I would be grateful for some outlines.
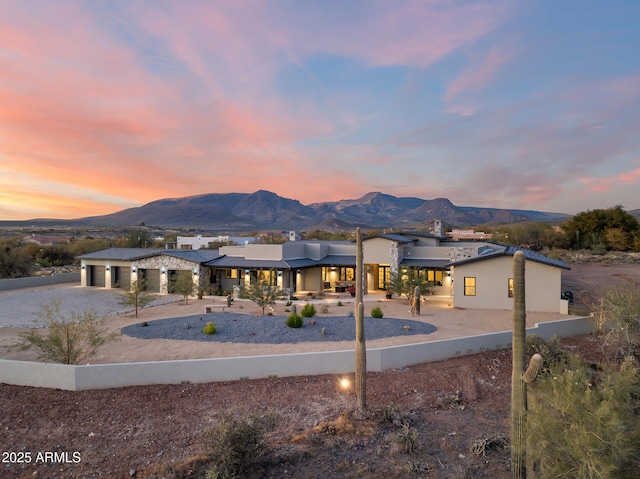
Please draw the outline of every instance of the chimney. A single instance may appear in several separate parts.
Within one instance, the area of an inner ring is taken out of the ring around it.
[[[442,228],[442,220],[440,219],[435,219],[434,222],[434,235],[438,236],[442,236],[443,229]]]

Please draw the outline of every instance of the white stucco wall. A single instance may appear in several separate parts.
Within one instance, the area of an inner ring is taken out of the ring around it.
[[[472,309],[513,309],[513,298],[508,297],[508,279],[513,277],[513,256],[503,256],[495,258],[452,267],[454,306]],[[525,261],[525,286],[526,306],[528,311],[555,312],[561,312],[560,292],[561,288],[561,269],[531,261]],[[476,296],[464,296],[464,281],[464,277],[476,277]]]
[[[384,238],[371,238],[363,242],[363,259],[365,264],[391,264],[391,247],[397,243]],[[354,249],[354,255],[355,253],[355,247]]]

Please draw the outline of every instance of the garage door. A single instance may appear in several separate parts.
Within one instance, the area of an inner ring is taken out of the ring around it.
[[[105,266],[91,266],[91,285],[98,287],[105,287]]]
[[[128,291],[130,288],[131,271],[129,267],[114,267],[112,273],[112,279],[114,287],[119,287],[123,289]]]
[[[160,269],[147,269],[145,271],[146,291],[154,293],[160,293]]]

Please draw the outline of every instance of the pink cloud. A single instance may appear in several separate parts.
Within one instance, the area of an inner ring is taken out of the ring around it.
[[[591,191],[598,193],[604,193],[615,189],[621,186],[635,185],[640,183],[640,167],[632,170],[608,177],[587,177],[579,178],[578,180],[589,187]]]
[[[469,44],[491,32],[503,21],[510,11],[507,3],[491,2],[468,4],[448,3],[445,9],[440,1],[425,2],[420,0],[410,0],[390,3],[381,1],[368,3],[373,8],[364,12],[353,21],[339,23],[330,28],[311,33],[310,47],[329,53],[336,53],[358,58],[374,66],[408,65],[422,67],[431,65],[457,49]],[[295,48],[305,48],[301,45]]]
[[[480,90],[493,80],[496,74],[512,57],[512,53],[508,52],[503,48],[499,49],[494,49],[480,62],[471,66],[465,70],[449,85],[443,98],[444,101],[450,101],[463,93],[470,91],[476,91]]]

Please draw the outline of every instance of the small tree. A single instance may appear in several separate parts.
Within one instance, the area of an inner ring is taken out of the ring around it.
[[[185,304],[188,304],[188,300],[189,296],[194,294],[196,290],[196,286],[193,280],[192,271],[182,270],[177,272],[176,278],[172,281],[171,290],[175,293],[179,294],[183,296],[185,300]]]
[[[258,281],[242,291],[240,295],[241,298],[248,299],[257,304],[261,308],[263,317],[265,314],[266,307],[273,307],[276,300],[281,299],[285,296],[285,292],[276,286],[271,284],[266,281]]]
[[[209,280],[208,276],[204,275],[200,275],[197,286],[197,295],[198,299],[202,299],[205,294],[208,293],[211,287],[211,283]]]
[[[409,270],[405,272],[393,271],[390,275],[390,281],[388,286],[388,290],[398,295],[398,297],[405,295],[411,303],[415,292],[415,288],[418,287],[422,295],[426,295],[430,293],[433,287],[433,283],[430,283],[421,278],[413,270]]]
[[[135,308],[135,317],[138,318],[138,309],[143,308],[151,302],[154,298],[154,296],[146,290],[146,283],[143,277],[138,279],[132,283],[130,289],[120,294],[120,299],[119,304],[126,307],[129,306]]]
[[[105,318],[99,318],[95,311],[89,310],[79,313],[72,312],[66,315],[62,308],[62,300],[53,300],[48,304],[42,306],[42,310],[36,314],[36,319],[37,326],[20,335],[23,340],[14,347],[23,350],[36,350],[38,358],[48,362],[54,362],[66,364],[78,364],[97,353],[98,349],[105,344],[118,338],[118,332],[108,332],[105,326]]]

